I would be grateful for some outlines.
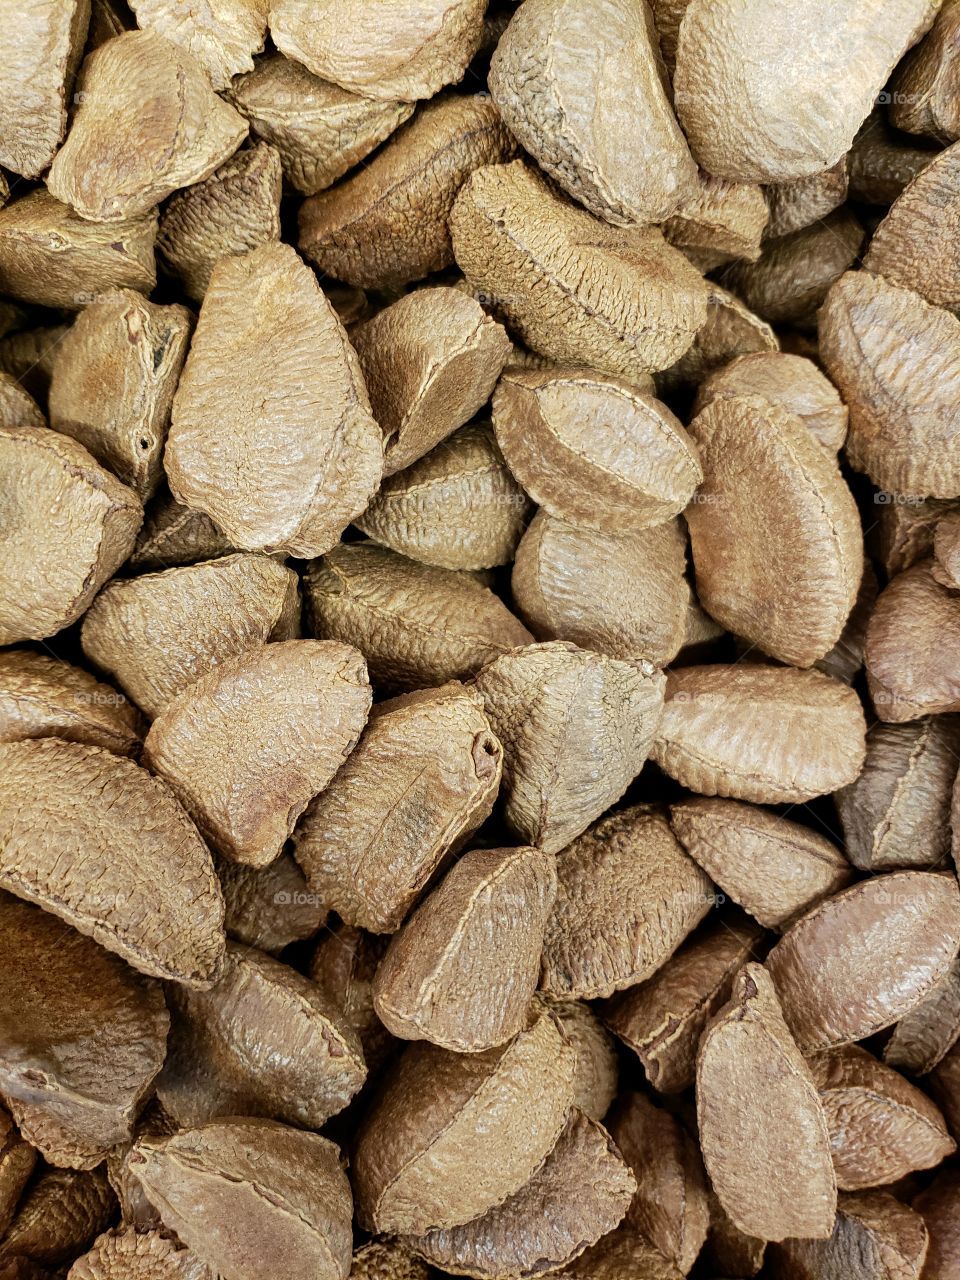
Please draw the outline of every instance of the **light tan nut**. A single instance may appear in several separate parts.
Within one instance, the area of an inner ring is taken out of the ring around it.
[[[676,363],[659,375],[657,382],[660,391],[670,391],[677,387],[700,383],[714,370],[724,366],[737,357],[751,353],[779,351],[779,341],[771,326],[748,309],[741,300],[718,284],[707,281],[707,317],[687,351]]]
[[[960,959],[955,959],[944,976],[895,1026],[883,1049],[883,1060],[896,1069],[917,1075],[924,1074],[934,1069],[953,1047],[960,1035]]]
[[[131,570],[141,573],[160,570],[216,558],[236,550],[208,516],[180,505],[164,487],[147,508],[143,525],[127,564]]]
[[[322,933],[309,964],[309,976],[330,995],[347,1023],[359,1037],[370,1077],[380,1071],[396,1043],[375,1013],[372,996],[372,981],[388,941],[386,937],[372,935],[356,927],[340,923]]]
[[[32,396],[24,389],[13,375],[0,371],[0,427],[21,427],[25,426],[42,427],[46,425],[44,416]]]
[[[131,0],[131,6],[142,29],[152,31],[188,51],[206,73],[215,89],[221,90],[229,87],[232,77],[253,68],[253,54],[263,51],[267,26],[268,0],[204,0],[185,9],[177,0]]]
[[[935,577],[945,586],[952,590],[960,589],[960,514],[955,512],[945,516],[937,523],[934,534],[935,565],[931,567]]]
[[[735,259],[754,261],[760,256],[762,237],[767,226],[768,210],[762,189],[757,184],[729,182],[700,171],[695,193],[681,202],[675,213],[664,222],[663,229],[668,240],[683,251],[697,265],[707,271]]]
[[[576,1060],[574,1106],[594,1120],[602,1122],[616,1095],[619,1072],[618,1057],[614,1039],[604,1027],[590,1005],[581,1001],[551,1001],[550,1006],[575,1050]]]
[[[886,1192],[871,1191],[840,1195],[836,1222],[829,1240],[791,1240],[770,1251],[770,1273],[774,1280],[827,1280],[841,1276],[846,1280],[920,1280],[928,1247],[927,1232],[921,1216]]]
[[[957,59],[957,42],[960,31],[960,8],[955,0],[945,0],[929,32],[902,62],[892,81],[889,111],[891,122],[898,128],[911,133],[926,135],[944,144],[949,143],[960,137],[960,112],[957,101],[960,71]]]
[[[284,854],[266,868],[254,868],[224,859],[217,861],[217,872],[225,900],[225,928],[228,936],[247,946],[257,948],[269,954],[277,954],[291,943],[311,938],[324,926],[329,911],[309,889],[304,875],[290,854]]]
[[[126,756],[134,756],[139,752],[143,726],[141,718],[125,697],[109,685],[99,682],[85,670],[54,658],[27,650],[0,651],[0,742],[50,737],[96,745]]]
[[[5,1236],[16,1211],[22,1194],[33,1173],[37,1157],[36,1149],[21,1137],[9,1114],[0,1107],[0,1231]]]
[[[913,1199],[911,1207],[922,1217],[928,1233],[929,1240],[924,1273],[930,1280],[955,1280],[960,1262],[960,1175],[956,1169],[948,1168],[939,1172],[931,1184]]]
[[[0,1247],[0,1265],[9,1260],[25,1259],[55,1270],[71,1263],[77,1254],[89,1248],[97,1237],[110,1225],[115,1213],[116,1200],[102,1167],[91,1171],[64,1169],[43,1169],[23,1197],[15,1217]],[[28,1273],[23,1280],[38,1280],[49,1272]],[[20,1280],[20,1273],[14,1271],[13,1276]]]
[[[816,669],[847,684],[852,684],[863,667],[864,652],[868,627],[879,592],[879,584],[872,562],[865,556],[861,581],[857,597],[840,637],[830,652],[814,664]]]
[[[212,1280],[212,1274],[205,1264],[192,1253],[156,1231],[141,1233],[129,1226],[110,1231],[99,1237],[90,1251],[76,1260],[67,1275],[67,1280]]]
[[[766,199],[769,210],[769,220],[765,229],[766,238],[783,237],[822,220],[846,202],[849,186],[847,157],[843,156],[834,166],[804,177],[766,187]]]
[[[389,1238],[382,1240],[372,1240],[355,1250],[350,1273],[351,1280],[430,1280],[432,1273],[425,1263],[413,1254],[398,1240]]]
[[[859,132],[847,157],[849,177],[849,194],[851,198],[868,204],[891,205],[916,176],[937,154],[936,148],[920,139],[908,139],[888,127],[882,108],[878,107],[870,115]]]

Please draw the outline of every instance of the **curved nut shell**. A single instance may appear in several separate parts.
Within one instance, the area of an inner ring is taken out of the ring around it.
[[[330,995],[347,1023],[359,1037],[370,1076],[380,1070],[396,1043],[377,1016],[372,1001],[372,982],[388,941],[385,937],[372,935],[352,926],[341,923],[335,927],[326,929],[318,942],[309,965],[309,976]]]
[[[594,1245],[557,1273],[570,1280],[622,1280],[626,1277],[642,1277],[646,1280],[683,1280],[682,1273],[635,1229],[628,1223],[605,1235]]]
[[[882,1060],[896,1069],[917,1075],[932,1071],[949,1052],[960,1036],[960,959],[956,959],[941,980],[897,1023],[884,1047]]]
[[[709,1193],[709,1211],[710,1221],[709,1232],[703,1256],[704,1262],[713,1268],[714,1274],[743,1277],[754,1277],[760,1273],[764,1264],[767,1247],[767,1242],[748,1235],[740,1231],[729,1218],[712,1189]]]
[[[929,32],[902,62],[892,82],[889,111],[891,121],[898,129],[926,135],[944,144],[951,142],[960,136],[960,110],[958,106],[958,78],[957,43],[960,30],[960,11],[953,0],[945,0]]]
[[[147,1198],[143,1188],[129,1165],[136,1141],[145,1136],[166,1137],[177,1131],[177,1126],[154,1098],[144,1110],[136,1125],[133,1140],[115,1147],[107,1156],[106,1169],[110,1184],[119,1200],[122,1222],[131,1226],[139,1232],[162,1230],[162,1221],[155,1207]]]
[[[762,189],[753,183],[731,183],[700,171],[696,192],[680,204],[676,211],[663,225],[664,234],[671,243],[680,248],[697,265],[709,270],[733,259],[757,260],[761,252],[761,239],[767,224],[768,210]]]
[[[918,139],[907,139],[889,127],[882,108],[878,107],[868,116],[847,156],[849,179],[849,194],[852,199],[868,204],[891,205],[937,152],[933,146]],[[943,12],[953,6],[945,3]]]
[[[921,499],[912,495],[879,493],[874,496],[877,506],[871,551],[889,579],[920,561],[933,555],[935,548],[935,532],[941,520],[960,510],[960,500]]]
[[[941,518],[936,525],[934,536],[934,549],[936,563],[932,570],[938,581],[952,590],[960,589],[960,515],[954,512]]]
[[[127,757],[139,753],[143,721],[134,707],[110,685],[101,683],[83,669],[52,658],[25,650],[0,651],[0,742],[49,737],[99,746]]]
[[[156,1231],[142,1233],[130,1226],[110,1231],[99,1237],[90,1251],[76,1260],[68,1274],[68,1280],[213,1280],[212,1274],[203,1262],[192,1253]]]
[[[115,1215],[116,1201],[103,1168],[88,1171],[61,1169],[44,1169],[34,1181],[20,1203],[16,1216],[0,1247],[0,1261],[28,1260],[38,1265],[36,1271],[27,1270],[24,1280],[38,1280],[49,1275],[47,1268],[56,1270],[71,1263],[77,1255],[90,1247],[96,1238],[109,1226]],[[15,1279],[20,1280],[21,1272],[15,1271]]]
[[[921,1216],[885,1192],[870,1191],[840,1196],[835,1226],[829,1240],[791,1240],[771,1251],[770,1273],[774,1280],[822,1280],[835,1276],[850,1280],[920,1280],[928,1247],[927,1232]]]
[[[579,1001],[551,1002],[550,1007],[576,1052],[575,1087],[573,1106],[594,1120],[602,1121],[616,1096],[619,1071],[618,1057],[614,1039],[605,1029],[589,1004]]]
[[[232,77],[253,68],[253,54],[263,51],[267,26],[267,7],[262,0],[217,0],[185,9],[175,0],[131,0],[131,6],[142,29],[152,31],[188,51],[207,74],[215,90],[229,88]]]
[[[216,864],[225,902],[225,928],[228,936],[239,942],[270,954],[277,954],[292,942],[309,939],[323,927],[329,911],[309,889],[305,877],[291,855],[284,854],[266,868],[254,868],[223,859]]]
[[[145,520],[127,564],[130,569],[141,573],[161,570],[220,557],[236,549],[205,513],[192,510],[176,502],[165,489],[150,503]]]
[[[665,391],[702,382],[712,371],[725,365],[738,356],[753,353],[779,351],[779,343],[772,327],[753,313],[733,294],[719,285],[707,281],[707,318],[698,330],[690,347],[676,363],[662,373],[657,381],[661,390]]]
[[[0,427],[43,427],[47,425],[44,416],[33,398],[20,384],[19,380],[7,372],[0,372]]]
[[[926,1257],[925,1272],[930,1280],[955,1280],[960,1262],[960,1172],[954,1168],[946,1168],[939,1173],[931,1184],[913,1199],[911,1208],[922,1216],[929,1238],[929,1245]]]
[[[351,1280],[431,1280],[432,1273],[425,1263],[410,1252],[399,1240],[391,1239],[371,1240],[355,1251],[350,1272]]]
[[[15,1214],[23,1192],[33,1173],[38,1153],[33,1146],[22,1138],[8,1113],[0,1107],[0,1231],[5,1236]]]
[[[831,167],[804,177],[768,186],[766,190],[766,200],[769,211],[769,220],[765,229],[765,237],[770,238],[782,237],[821,221],[846,202],[849,187],[847,155]]]
[[[838,641],[828,653],[814,664],[816,669],[851,686],[862,669],[868,625],[879,593],[879,585],[872,561],[864,557],[863,574],[856,600]]]

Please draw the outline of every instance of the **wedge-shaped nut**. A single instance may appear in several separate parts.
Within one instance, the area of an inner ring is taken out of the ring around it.
[[[299,63],[274,53],[259,61],[254,70],[234,82],[227,97],[248,121],[252,132],[273,146],[279,154],[285,177],[296,190],[310,196],[327,187],[360,162],[413,113],[414,105],[396,101],[379,101],[355,94],[317,77]]]
[[[68,1274],[68,1280],[212,1280],[212,1273],[200,1259],[157,1231],[142,1233],[129,1226],[103,1233],[90,1251],[76,1260]]]
[[[779,342],[771,326],[754,314],[732,293],[717,284],[707,281],[707,317],[685,354],[658,378],[658,386],[663,390],[700,383],[714,370],[726,365],[736,357],[756,352],[775,352],[779,350]]]
[[[872,1191],[842,1195],[839,1199],[836,1222],[829,1240],[791,1240],[771,1251],[770,1275],[776,1280],[829,1280],[841,1276],[846,1280],[920,1280],[928,1247],[928,1236],[922,1217],[887,1193]]]
[[[882,108],[878,107],[867,118],[847,156],[850,197],[865,204],[891,205],[915,177],[937,155],[937,149],[921,139],[910,139],[888,127]]]
[[[642,1277],[646,1280],[682,1280],[682,1272],[648,1242],[644,1236],[628,1223],[607,1234],[573,1261],[556,1273],[570,1280],[622,1280],[626,1277]]]
[[[299,593],[296,573],[266,556],[239,553],[219,559],[109,583],[86,613],[80,633],[85,656],[117,680],[133,700],[153,719],[193,682],[229,658],[273,640],[287,641],[299,634]]]
[[[177,193],[166,205],[160,221],[157,248],[168,271],[176,277],[191,298],[201,302],[208,288],[214,266],[221,258],[241,254],[279,239],[282,173],[279,153],[265,143],[238,152],[204,181]]]
[[[184,1127],[227,1116],[250,1115],[282,1120],[311,1129],[319,1129],[330,1117],[343,1109],[362,1085],[366,1072],[359,1038],[324,991],[292,968],[248,947],[229,942],[222,978],[207,992],[172,989],[170,998],[173,1021],[167,1061],[157,1083],[157,1095],[166,1112]]]
[[[732,1222],[712,1190],[709,1193],[709,1233],[702,1257],[706,1266],[712,1267],[714,1274],[750,1278],[761,1272],[765,1259],[767,1242],[748,1235],[738,1229]]]
[[[830,1135],[833,1161],[840,1190],[851,1191],[888,1184],[915,1170],[931,1168],[950,1156],[956,1148],[939,1110],[924,1093],[858,1046],[848,1045],[809,1058],[809,1065],[820,1095]]]
[[[954,875],[924,872],[898,872],[865,880],[813,908],[791,927],[770,953],[766,964],[779,994],[786,1019],[803,1052],[808,1053],[861,1040],[891,1025],[911,1010],[945,976],[960,947],[960,895]]]
[[[454,288],[417,289],[350,332],[370,395],[373,413],[383,430],[385,453],[384,472],[388,476],[412,465],[478,412],[490,397],[512,347],[503,328],[487,316],[478,302]]]
[[[459,81],[483,39],[484,0],[417,0],[397,6],[373,8],[355,0],[346,8],[337,0],[275,0],[270,11],[270,32],[278,48],[320,76],[370,98],[428,99],[446,84]]]
[[[277,243],[222,260],[214,270],[176,398],[165,461],[170,487],[177,501],[208,514],[235,544],[250,549],[282,550],[303,557],[321,554],[335,544],[344,528],[365,509],[379,482],[382,468],[381,432],[371,416],[357,360],[340,322],[310,270],[289,245]]]
[[[765,237],[772,238],[785,236],[822,220],[846,202],[849,186],[847,157],[845,155],[831,167],[805,177],[766,187],[766,200],[769,211],[769,220],[765,229]]]
[[[154,1097],[142,1113],[135,1127],[134,1140],[118,1145],[107,1155],[106,1168],[110,1184],[119,1200],[122,1220],[139,1231],[162,1230],[162,1221],[156,1208],[147,1198],[140,1182],[131,1170],[130,1161],[136,1141],[143,1137],[166,1137],[176,1132],[178,1127]]]
[[[349,1184],[341,1166],[337,1146],[316,1134],[300,1131],[267,1120],[235,1119],[183,1130],[166,1139],[142,1138],[131,1156],[131,1166],[165,1223],[216,1274],[227,1274],[239,1280],[347,1280],[352,1250],[352,1198]]]
[[[0,1265],[8,1260],[27,1259],[43,1267],[57,1269],[70,1264],[77,1255],[90,1247],[94,1241],[110,1224],[115,1214],[116,1200],[102,1167],[91,1171],[64,1169],[44,1169],[34,1181],[20,1203],[17,1213],[0,1246]],[[49,1272],[26,1273],[26,1280],[39,1280]],[[13,1275],[19,1280],[20,1272]]]
[[[614,1039],[606,1030],[590,1006],[582,1001],[570,1000],[550,1003],[551,1010],[559,1020],[576,1053],[575,1090],[573,1105],[593,1119],[602,1121],[616,1096],[619,1071],[618,1060]]]
[[[133,756],[139,752],[143,725],[137,710],[111,686],[98,681],[86,671],[54,658],[24,650],[0,652],[0,743],[26,739],[51,737],[103,747],[120,755]]]
[[[739,912],[728,912],[703,924],[651,977],[612,998],[600,1007],[604,1023],[639,1057],[649,1083],[661,1093],[678,1093],[694,1084],[696,1052],[701,1033],[712,1016],[729,998],[733,977],[748,960],[761,958],[764,932],[756,922]]]
[[[708,912],[713,902],[711,881],[684,851],[672,833],[665,812],[643,804],[607,816],[564,849],[557,861],[558,885],[556,901],[546,929],[541,986],[553,996],[594,999],[643,981],[657,971]]]
[[[0,902],[0,950],[6,1024],[0,1056],[0,1089],[23,1135],[53,1164],[89,1169],[100,1163],[111,1147],[131,1138],[134,1122],[163,1063],[170,1020],[159,985],[133,972],[124,962],[74,931],[65,929],[54,916],[13,898]]]
[[[683,576],[686,563],[686,540],[677,520],[620,535],[604,533],[563,521],[542,508],[535,516],[517,548],[511,588],[518,610],[540,640],[561,639],[621,659],[646,659],[659,667],[673,660],[684,641],[689,589]]]
[[[0,1231],[5,1235],[15,1213],[22,1194],[34,1170],[37,1154],[35,1148],[21,1137],[9,1114],[0,1107]]]
[[[652,15],[645,0],[530,0],[517,12],[497,46],[490,66],[490,91],[508,127],[545,172],[592,213],[616,225],[661,222],[696,190],[696,168],[672,110],[658,59],[658,43]],[[637,127],[624,131],[621,121],[631,117]],[[592,52],[588,60],[581,55],[588,46]]]
[[[0,483],[4,496],[4,519],[0,534],[0,645],[51,636],[81,617],[99,588],[127,558],[143,519],[143,507],[134,492],[101,467],[81,444],[44,427],[0,427]]]
[[[374,1009],[372,995],[373,979],[388,942],[386,937],[372,935],[358,928],[343,923],[323,931],[310,962],[308,975],[331,996],[346,1022],[356,1033],[360,1040],[368,1070],[371,1076],[381,1068],[396,1042],[380,1021]]]
[[[400,1241],[392,1239],[370,1241],[355,1251],[350,1272],[351,1280],[430,1280],[432,1273],[423,1260],[415,1256]]]
[[[837,789],[857,778],[864,760],[866,725],[858,696],[843,684],[818,672],[763,666],[712,665],[683,668],[669,673],[663,718],[653,752],[655,762],[684,786],[703,795],[727,796],[759,803],[797,803]]]
[[[223,954],[223,903],[208,849],[168,788],[136,765],[101,748],[49,739],[0,745],[0,886],[44,907],[145,973],[203,987],[216,980]]]
[[[733,259],[757,260],[761,252],[761,240],[768,218],[767,204],[761,188],[755,184],[730,182],[699,172],[696,192],[680,204],[676,211],[663,225],[664,234],[670,242],[684,251],[691,261],[705,269],[711,269]]]
[[[791,919],[850,883],[853,871],[839,850],[817,832],[762,809],[735,800],[698,798],[681,801],[671,807],[671,827],[685,849],[726,895],[741,905],[763,925],[771,929],[783,929]]]
[[[277,858],[308,802],[327,785],[357,742],[371,706],[371,692],[363,656],[350,645],[312,640],[291,640],[263,646],[226,660],[176,696],[154,722],[144,745],[144,757],[153,771],[163,777],[213,845],[224,856],[252,866],[264,867]]]
[[[911,1206],[923,1219],[929,1238],[924,1274],[931,1280],[955,1280],[960,1261],[960,1173],[955,1168],[948,1168],[939,1172],[934,1181],[914,1198]]]
[[[47,179],[50,193],[93,222],[114,223],[144,215],[174,191],[205,179],[237,149],[247,133],[246,123],[234,109],[215,94],[203,69],[190,54],[151,31],[134,31],[117,37],[87,56],[80,74],[77,111],[67,140],[57,154]],[[143,113],[144,102],[150,102],[150,114]]]
[[[265,868],[252,868],[223,858],[216,864],[225,902],[225,928],[228,936],[250,947],[258,948],[270,954],[277,954],[292,942],[310,938],[322,928],[328,916],[328,910],[309,889],[305,877],[291,855],[285,854]]]
[[[475,679],[495,734],[504,747],[503,786],[504,814],[509,825],[520,837],[549,852],[557,852],[579,835],[623,794],[648,757],[661,718],[664,678],[644,662],[627,662],[602,656],[561,641],[521,647],[489,663]]]
[[[485,663],[533,638],[492,592],[472,574],[421,564],[370,543],[341,545],[308,568],[304,582],[314,634],[357,644],[367,659],[373,683],[389,690],[413,690],[474,674]]]
[[[941,520],[960,510],[960,500],[922,499],[913,495],[894,493],[881,493],[874,496],[876,504],[875,525],[871,539],[871,552],[889,579],[918,562],[934,555],[936,530]]]
[[[784,5],[768,0],[692,0],[681,26],[674,84],[679,115],[697,161],[708,171],[723,178],[776,183],[812,174],[835,164],[851,145],[856,132],[900,57],[931,26],[937,7],[935,0],[900,0],[880,11],[862,1],[849,6],[834,0]],[[779,59],[788,58],[792,73],[785,82]]]
[[[187,508],[176,502],[164,488],[150,504],[147,509],[144,522],[128,562],[129,569],[141,572],[156,571],[216,558],[236,549],[205,513]]]
[[[15,377],[5,372],[0,374],[0,427],[44,427],[46,423],[44,416],[31,395],[23,388]]]
[[[814,664],[816,670],[851,685],[863,667],[865,643],[869,623],[879,592],[877,576],[871,561],[865,557],[860,587],[852,610],[837,642],[831,650]]]
[[[556,1145],[528,1183],[505,1202],[465,1225],[435,1230],[408,1242],[430,1263],[448,1273],[482,1278],[513,1277],[523,1280],[555,1270],[575,1258],[623,1219],[636,1189],[636,1180],[604,1128],[573,1109]]]
[[[184,9],[176,0],[131,0],[131,6],[142,29],[152,31],[188,51],[199,64],[217,91],[229,87],[232,77],[253,68],[252,54],[263,51],[267,26],[267,5],[264,0],[216,0]]]
[[[946,144],[960,137],[960,110],[957,98],[958,79],[957,44],[960,27],[960,8],[954,0],[946,0],[928,33],[903,61],[893,80],[889,111],[892,123],[899,129],[928,136]]]
[[[706,317],[707,289],[698,271],[652,227],[615,228],[562,199],[544,179],[522,161],[479,169],[464,185],[449,217],[456,259],[472,288],[486,294],[496,315],[531,349],[558,362],[589,367],[633,379],[673,364],[688,349]]]
[[[618,377],[577,369],[522,370],[507,368],[493,397],[493,420],[498,442],[512,473],[534,499],[556,517],[617,535],[663,523],[685,509],[703,476],[696,446],[667,406]]]
[[[479,1054],[457,1055],[422,1042],[411,1045],[395,1065],[360,1126],[352,1166],[360,1223],[370,1229],[418,1234],[469,1222],[520,1192],[556,1144],[573,1098],[576,1055],[555,1017],[546,1009],[535,1012],[532,1024],[505,1047]]]
[[[960,959],[956,959],[943,978],[897,1023],[884,1047],[883,1061],[899,1070],[918,1075],[931,1071],[946,1055],[960,1037]]]
[[[826,1121],[811,1074],[786,1025],[770,976],[758,964],[748,963],[736,977],[730,1002],[715,1016],[701,1038],[697,1061],[696,1094],[701,1149],[711,1183],[727,1215],[742,1232],[765,1241],[795,1236],[826,1238],[832,1231],[837,1193]]]

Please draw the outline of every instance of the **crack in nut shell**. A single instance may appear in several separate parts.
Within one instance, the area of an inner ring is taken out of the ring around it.
[[[103,1233],[90,1251],[76,1260],[68,1273],[67,1280],[213,1280],[213,1275],[204,1263],[189,1251],[156,1231],[142,1233],[129,1226]]]
[[[770,1274],[773,1280],[824,1280],[828,1277],[841,1276],[846,1280],[920,1280],[928,1248],[927,1231],[921,1216],[886,1192],[869,1191],[839,1196],[836,1224],[829,1240],[790,1240],[769,1250]]]
[[[153,31],[188,51],[202,68],[217,91],[229,88],[233,76],[253,69],[253,54],[263,51],[267,27],[267,7],[262,0],[217,0],[216,4],[195,5],[186,10],[175,0],[129,0],[140,28]]]

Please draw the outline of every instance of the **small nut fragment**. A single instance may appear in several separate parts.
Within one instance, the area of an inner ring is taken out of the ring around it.
[[[897,1023],[884,1047],[883,1060],[894,1068],[917,1075],[932,1071],[949,1052],[960,1036],[960,957],[952,963],[942,979]]]
[[[180,505],[164,488],[148,507],[143,525],[127,563],[130,569],[141,573],[162,570],[181,565],[187,565],[219,557],[236,550],[207,515]]]
[[[765,238],[782,237],[819,222],[845,203],[848,193],[848,160],[845,155],[831,167],[798,179],[768,186],[765,191],[769,212],[769,220],[765,229]]]
[[[378,1018],[374,1009],[372,995],[373,979],[388,942],[387,938],[366,933],[360,929],[342,923],[323,932],[309,964],[309,976],[331,996],[346,1022],[356,1033],[360,1040],[370,1077],[380,1070],[396,1043]]]
[[[599,1020],[589,1004],[579,1001],[551,1001],[550,1007],[562,1026],[576,1053],[575,1090],[573,1105],[592,1119],[602,1122],[616,1095],[619,1070],[615,1041]]]
[[[846,1280],[920,1280],[928,1247],[927,1231],[921,1216],[886,1192],[871,1191],[841,1195],[838,1202],[836,1222],[829,1240],[790,1240],[770,1251],[770,1273],[774,1280],[829,1280],[841,1276]]]
[[[747,183],[734,183],[700,172],[696,192],[681,203],[674,214],[663,225],[664,233],[670,242],[683,250],[694,263],[704,269],[712,269],[733,259],[757,260],[761,252],[761,239],[767,224],[768,212],[762,189],[758,185]]]
[[[103,1167],[89,1171],[43,1168],[24,1196],[14,1219],[0,1246],[0,1264],[12,1260],[26,1259],[55,1270],[71,1263],[77,1254],[89,1248],[97,1237],[110,1225],[115,1213],[116,1201]],[[38,1280],[49,1272],[27,1272],[26,1280]]]
[[[892,81],[889,112],[893,125],[910,133],[924,134],[946,145],[960,137],[960,112],[957,101],[958,74],[957,43],[960,30],[960,8],[954,0],[946,0],[927,34],[902,62]]]
[[[217,0],[185,8],[175,0],[129,0],[141,29],[152,31],[188,51],[204,70],[216,91],[229,87],[232,77],[253,68],[252,54],[263,51],[267,26],[267,5],[264,0]]]
[[[139,753],[143,723],[135,708],[111,686],[98,681],[85,670],[53,658],[26,650],[0,651],[0,742],[11,742],[31,738],[51,737],[103,747],[120,755],[133,756]]]
[[[311,938],[323,927],[329,911],[309,889],[305,878],[291,855],[284,854],[266,868],[254,868],[224,859],[217,861],[217,873],[225,900],[225,928],[228,936],[250,947],[257,948],[269,954],[277,954],[292,942]]]
[[[213,1280],[212,1274],[204,1263],[190,1252],[156,1231],[141,1233],[131,1226],[107,1232],[99,1237],[90,1251],[77,1259],[68,1273],[67,1280]]]
[[[692,343],[678,361],[657,378],[658,387],[664,391],[701,382],[712,372],[739,356],[759,352],[775,352],[779,350],[779,342],[771,326],[754,314],[732,293],[717,284],[707,281],[707,318],[698,330]]]

